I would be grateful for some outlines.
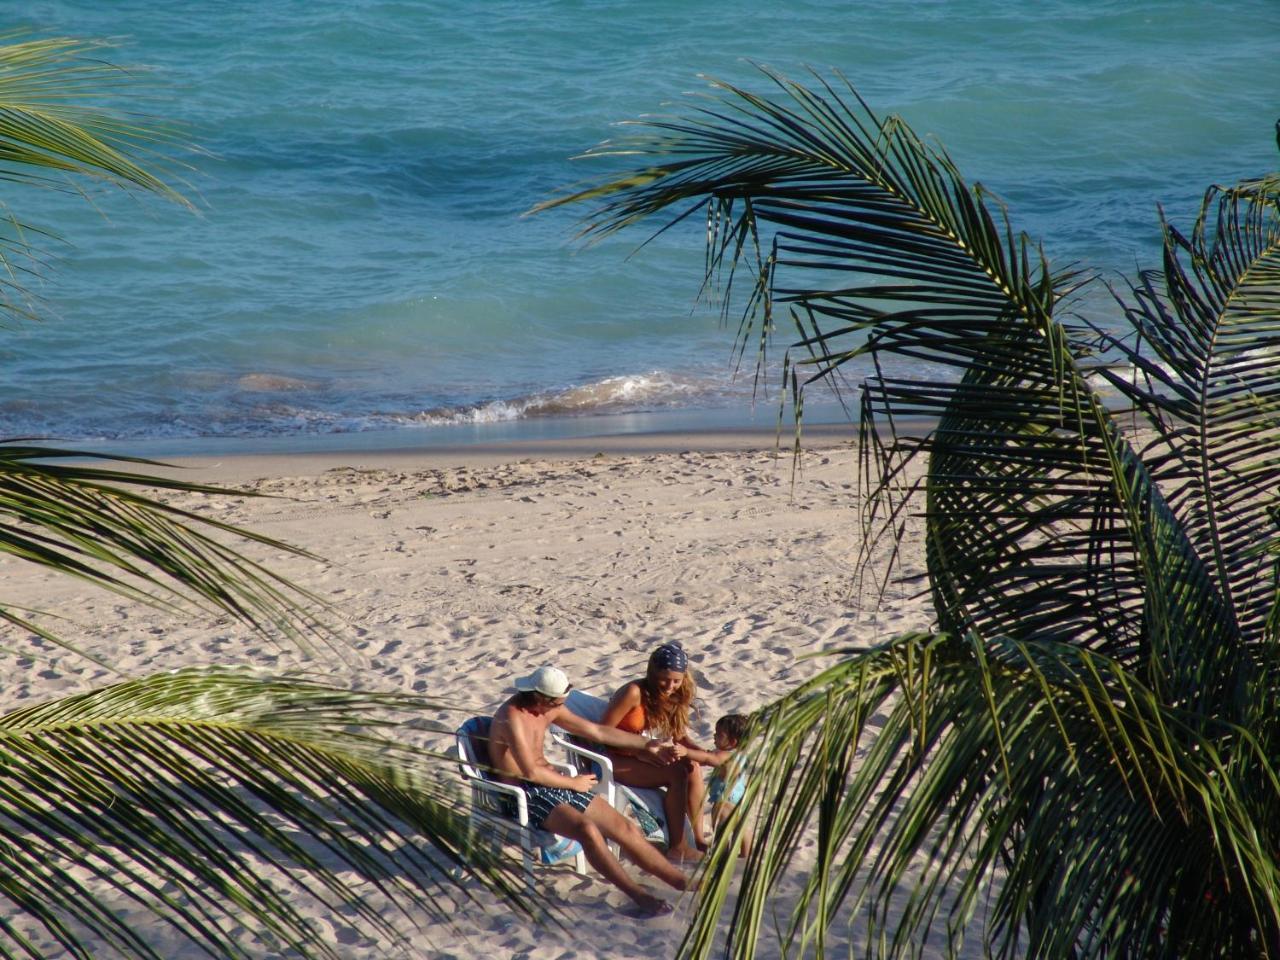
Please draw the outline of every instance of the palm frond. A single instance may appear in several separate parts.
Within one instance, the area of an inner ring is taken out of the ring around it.
[[[110,105],[108,99],[123,90],[138,93],[138,76],[101,58],[104,51],[114,47],[110,41],[58,37],[15,41],[12,33],[0,41],[0,173],[11,182],[49,184],[49,170],[94,178],[122,187],[143,189],[184,205],[190,204],[168,184],[136,159],[140,150],[154,160],[160,158],[155,148],[180,142],[175,125],[139,115],[130,115]]]
[[[100,466],[104,460],[158,466],[126,457],[103,457],[15,440],[0,442],[0,551],[147,602],[223,611],[250,628],[281,632],[299,640],[310,634],[329,637],[329,630],[318,618],[319,600],[228,545],[237,539],[304,556],[306,552],[249,531],[183,511],[147,495],[141,488],[227,493],[213,488]],[[9,184],[72,187],[71,177],[92,179],[125,189],[145,191],[190,206],[170,185],[142,164],[173,167],[167,155],[180,141],[173,126],[114,108],[107,99],[125,89],[137,97],[137,76],[100,59],[109,43],[59,38],[16,40],[12,34],[0,38],[0,178]],[[0,235],[0,315],[35,316],[28,282],[40,275],[39,239],[53,236],[8,216],[9,231]],[[0,604],[0,620],[73,649],[78,649],[13,609]]]
[[[138,76],[102,59],[102,52],[112,46],[108,41],[65,38],[20,39],[13,33],[0,35],[0,181],[15,185],[79,191],[72,178],[86,179],[124,189],[151,192],[190,209],[190,203],[153,169],[174,166],[169,149],[183,142],[175,125],[144,116],[128,114],[111,105],[108,98],[125,88],[136,99],[139,92]],[[51,230],[27,224],[0,203],[0,318],[25,320],[39,317],[31,287],[43,277],[46,260],[41,244],[58,237]]]
[[[766,313],[789,303],[811,380],[829,378],[855,358],[873,356],[877,371],[866,379],[868,433],[910,417],[924,417],[938,425],[921,439],[893,437],[880,462],[866,461],[869,510],[892,514],[891,492],[881,479],[899,472],[898,459],[908,452],[931,457],[926,487],[930,578],[941,628],[1073,641],[1116,657],[1143,657],[1180,696],[1205,696],[1206,676],[1236,683],[1235,625],[1200,557],[1091,379],[1095,366],[1078,328],[1055,317],[1056,306],[1079,289],[1075,271],[1056,272],[980,186],[968,186],[945,153],[922,142],[899,118],[877,118],[847,85],[841,89],[821,78],[817,91],[769,73],[784,97],[779,103],[729,85],[715,84],[726,95],[684,119],[645,121],[647,133],[593,150],[593,155],[671,159],[547,203],[597,202],[583,233],[603,236],[667,208],[682,219],[691,203],[705,204],[717,224],[736,210],[736,224],[709,232],[708,270],[718,272],[744,254],[741,236],[760,236],[759,248],[774,250],[764,274],[767,289],[749,300]],[[956,370],[955,382],[894,378],[882,366],[898,356]],[[1192,669],[1187,657],[1206,634],[1219,638],[1219,659],[1209,670]]]
[[[1189,238],[1165,223],[1165,271],[1144,276],[1125,336],[1067,314],[1084,275],[1054,268],[982,187],[967,185],[944,152],[924,144],[898,118],[877,119],[850,87],[821,79],[813,90],[768,72],[778,100],[719,83],[720,97],[684,118],[647,120],[642,134],[592,152],[648,165],[547,203],[594,202],[583,235],[603,236],[670,210],[669,227],[705,206],[709,228],[704,289],[745,263],[754,278],[740,329],[767,337],[779,308],[788,309],[798,334],[784,366],[796,394],[863,361],[862,468],[867,491],[864,530],[897,537],[905,512],[924,506],[928,578],[941,637],[908,636],[850,659],[770,709],[754,750],[758,787],[745,804],[765,841],[746,866],[729,931],[731,956],[751,956],[772,886],[816,826],[818,865],[792,918],[788,942],[820,951],[837,908],[865,915],[870,954],[911,955],[940,923],[954,947],[978,923],[986,950],[999,956],[1273,956],[1280,953],[1275,824],[1280,659],[1273,652],[1280,606],[1275,487],[1280,475],[1275,339],[1280,326],[1275,176],[1212,192]],[[707,955],[728,887],[736,837],[713,853],[698,919],[683,947],[687,956]],[[930,380],[900,375],[901,358],[934,364]],[[853,755],[874,710],[885,710],[883,726]],[[924,479],[903,485],[908,463],[926,456]],[[1101,387],[1108,381],[1133,408],[1123,413]],[[1134,419],[1155,429],[1155,441],[1130,431]],[[921,436],[898,428],[910,419],[929,424]]]
[[[468,901],[473,879],[524,916],[538,915],[510,867],[475,843],[440,759],[404,741],[403,717],[433,705],[419,697],[346,690],[303,678],[272,678],[243,671],[190,669],[127,682],[0,716],[0,898],[9,901],[8,924],[0,927],[0,957],[22,956],[22,936],[50,938],[71,956],[87,957],[104,948],[132,956],[161,957],[153,937],[165,930],[214,958],[258,955],[235,931],[243,923],[265,942],[304,958],[340,956],[297,906],[307,898],[348,918],[360,930],[395,944],[426,920],[446,922],[455,903]],[[39,928],[14,923],[20,913]]]
[[[727,84],[712,82],[728,96],[684,119],[644,121],[645,133],[600,146],[588,157],[675,158],[534,207],[539,210],[574,202],[598,202],[582,233],[588,237],[606,236],[662,210],[677,209],[677,221],[702,205],[710,217],[708,270],[732,269],[747,247],[743,239],[776,231],[757,246],[773,250],[767,267],[768,295],[751,301],[763,310],[787,303],[836,326],[813,338],[797,318],[802,344],[822,368],[837,367],[865,351],[859,347],[832,351],[830,340],[852,334],[863,335],[885,352],[951,352],[948,343],[930,341],[923,334],[973,325],[988,329],[993,319],[1017,310],[1036,323],[1052,313],[1052,292],[1038,280],[1046,265],[988,211],[982,190],[969,188],[946,155],[925,145],[898,118],[878,119],[848,86],[842,91],[822,80],[822,95],[770,73],[788,99],[779,103]],[[787,270],[814,270],[850,279],[850,284],[813,289],[792,287],[777,280]]]
[[[232,490],[95,465],[87,452],[0,441],[0,552],[73,576],[143,602],[181,604],[191,600],[205,609],[226,612],[248,627],[301,639],[309,635],[329,639],[331,631],[318,616],[325,608],[324,601],[227,545],[229,537],[318,560],[305,550],[257,533],[182,509],[141,492],[138,488],[228,495]],[[156,467],[156,462],[118,456],[96,459]],[[19,623],[0,608],[0,616]]]
[[[1242,786],[1262,776],[1273,792],[1278,784],[1272,760],[1246,729],[1225,724],[1205,732],[1200,716],[1169,706],[1121,663],[1066,644],[989,643],[915,633],[866,651],[841,651],[841,662],[760,713],[742,762],[750,772],[748,794],[711,854],[695,920],[682,945],[682,957],[709,957],[728,895],[741,831],[750,828],[757,841],[743,870],[727,935],[726,956],[751,958],[783,867],[798,855],[806,827],[816,839],[815,863],[790,919],[787,941],[802,955],[819,944],[832,917],[862,916],[884,940],[868,939],[868,956],[907,957],[941,936],[957,952],[982,912],[982,948],[994,957],[1147,956],[1123,945],[1160,943],[1163,956],[1241,956],[1280,936],[1280,875],[1274,857],[1275,792],[1263,810]]]
[[[1141,414],[1156,436],[1143,455],[1210,570],[1247,643],[1260,642],[1271,595],[1266,556],[1280,532],[1267,519],[1280,485],[1280,255],[1280,214],[1275,197],[1255,185],[1252,189],[1209,190],[1189,236],[1164,222],[1164,270],[1146,273],[1132,289],[1134,304],[1127,313],[1133,336],[1107,335],[1106,346],[1123,357],[1135,375],[1114,366],[1099,372]]]

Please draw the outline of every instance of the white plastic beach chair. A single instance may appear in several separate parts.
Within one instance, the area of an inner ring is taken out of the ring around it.
[[[489,769],[488,743],[492,717],[476,716],[465,722],[455,733],[456,751],[464,781],[470,786],[472,803],[471,814],[472,824],[500,843],[511,842],[513,832],[521,850],[525,873],[531,889],[533,885],[533,865],[535,861],[547,865],[573,857],[576,873],[586,874],[586,859],[579,842],[546,831],[534,829],[529,825],[527,793],[524,788],[489,779],[486,774]],[[578,772],[572,763],[552,764],[571,776]],[[513,817],[504,808],[503,799],[513,802],[517,810]]]
[[[670,838],[665,813],[663,789],[631,787],[615,782],[612,759],[605,754],[586,747],[559,727],[552,726],[552,738],[570,750],[569,756],[582,772],[595,772],[599,782],[598,791],[603,793],[614,808],[637,821],[650,840],[669,844]],[[565,704],[572,713],[596,723],[601,723],[608,701],[576,689],[568,693]]]

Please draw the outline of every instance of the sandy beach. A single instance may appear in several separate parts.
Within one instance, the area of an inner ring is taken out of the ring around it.
[[[649,650],[660,641],[679,639],[689,652],[701,686],[695,736],[709,743],[712,723],[723,712],[752,710],[784,692],[817,669],[807,656],[829,648],[860,645],[930,623],[927,605],[913,587],[892,587],[880,603],[853,578],[861,528],[857,508],[856,451],[846,429],[809,436],[798,462],[767,433],[641,436],[436,451],[190,460],[182,475],[274,495],[268,498],[181,496],[183,506],[292,542],[328,559],[322,563],[282,555],[262,558],[333,604],[351,649],[344,661],[321,651],[313,658],[254,636],[227,622],[180,618],[3,560],[7,600],[59,614],[47,624],[132,676],[198,663],[250,664],[280,670],[321,670],[351,684],[432,695],[458,705],[432,718],[453,727],[470,712],[489,712],[507,695],[511,678],[547,662],[562,667],[579,688],[604,696],[641,672]],[[650,958],[672,956],[688,917],[687,900],[669,917],[647,922],[625,916],[625,898],[598,878],[556,868],[543,873],[554,901],[575,913],[574,934],[534,929],[496,911],[467,917],[456,929],[434,926],[419,940],[421,957],[594,958],[606,942],[611,958]],[[38,660],[18,650],[5,653],[4,704],[7,709],[111,681],[111,674],[85,659],[54,649]],[[908,534],[901,572],[918,574],[924,565],[918,530]],[[861,938],[838,923],[830,949]],[[373,955],[374,943],[349,942],[350,956]],[[338,925],[333,932],[339,943],[351,939]]]

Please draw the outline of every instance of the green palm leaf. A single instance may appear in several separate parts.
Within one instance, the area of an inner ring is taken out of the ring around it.
[[[305,958],[341,955],[308,916],[337,913],[358,929],[395,947],[426,921],[448,920],[455,903],[469,901],[477,884],[524,917],[541,917],[506,864],[475,840],[458,803],[454,779],[434,755],[405,743],[404,716],[434,705],[421,698],[345,690],[305,679],[271,678],[227,670],[183,670],[28,708],[0,717],[0,929],[0,956],[172,956],[174,940],[216,958],[257,956],[259,944]],[[328,628],[311,612],[321,601],[228,545],[238,540],[303,556],[311,554],[262,535],[190,512],[150,495],[156,490],[220,494],[232,491],[158,477],[133,469],[160,465],[132,457],[108,457],[14,440],[0,442],[0,551],[141,601],[225,612],[252,629],[328,637]],[[73,188],[67,174],[184,200],[138,160],[174,142],[169,129],[104,107],[101,98],[130,76],[90,57],[102,44],[56,39],[0,45],[0,179],[12,184]],[[34,315],[25,283],[43,264],[32,238],[53,236],[9,218],[10,233],[0,236],[0,313],[19,318]],[[12,607],[0,606],[0,619],[67,645]]]
[[[173,128],[141,116],[132,116],[107,105],[108,98],[124,88],[137,96],[137,76],[100,58],[113,44],[109,41],[58,37],[13,42],[14,35],[0,36],[0,83],[0,167],[7,181],[49,183],[44,171],[55,170],[99,179],[124,187],[137,187],[186,205],[186,200],[152,172],[142,167],[134,156],[140,148],[150,153],[150,146],[175,143]]]
[[[152,939],[166,928],[216,958],[258,955],[235,935],[235,925],[248,923],[264,941],[308,957],[337,957],[334,945],[325,941],[296,904],[311,899],[371,935],[397,942],[424,920],[447,921],[454,901],[470,897],[449,871],[464,870],[498,894],[508,907],[533,916],[518,877],[474,843],[450,778],[438,778],[439,759],[404,742],[401,715],[435,705],[416,697],[346,690],[304,679],[271,678],[244,671],[190,669],[128,682],[0,716],[0,898],[9,902],[0,931],[0,956],[21,956],[23,932],[11,919],[22,912],[72,956],[93,956],[95,942],[123,955],[162,957]]]
[[[137,76],[100,59],[110,42],[61,38],[15,40],[15,34],[0,35],[0,182],[73,191],[79,190],[70,177],[83,178],[126,189],[151,192],[188,207],[189,203],[171,186],[140,162],[140,153],[149,163],[172,165],[159,150],[180,142],[173,127],[150,118],[130,115],[110,106],[107,99],[125,88],[137,97]],[[29,283],[43,272],[42,240],[57,239],[49,230],[27,224],[4,208],[5,229],[0,229],[0,317],[31,319],[37,317]]]
[[[985,191],[966,184],[946,155],[920,142],[900,120],[876,118],[854,94],[823,86],[824,96],[774,76],[790,100],[780,105],[727,85],[724,105],[688,122],[653,121],[651,135],[603,147],[597,153],[678,157],[554,202],[602,200],[586,229],[587,235],[610,232],[669,205],[684,215],[695,198],[717,219],[738,204],[735,226],[711,231],[710,270],[722,268],[729,236],[774,234],[761,304],[789,303],[815,378],[827,377],[854,358],[871,353],[879,365],[895,354],[955,367],[961,379],[950,384],[877,375],[868,378],[864,411],[872,428],[908,416],[929,416],[939,427],[920,442],[898,441],[891,455],[931,455],[926,509],[940,520],[929,527],[930,577],[941,626],[953,633],[987,629],[1022,637],[1053,635],[1119,656],[1155,645],[1167,681],[1195,694],[1198,682],[1183,666],[1185,649],[1206,631],[1232,637],[1231,610],[1214,597],[1203,562],[1090,381],[1093,365],[1080,353],[1078,332],[1055,319],[1055,306],[1075,290],[1075,275],[1054,276],[1043,258],[985,203]],[[808,270],[824,281],[849,273],[857,284],[803,288],[796,284]],[[884,509],[889,488],[878,480],[898,470],[889,459],[870,480]],[[1219,672],[1231,677],[1231,646],[1224,645]],[[1141,597],[1158,598],[1137,612]],[[984,562],[952,563],[960,556]]]
[[[867,358],[861,406],[868,556],[876,535],[897,535],[906,511],[924,510],[929,583],[941,636],[910,636],[849,659],[762,713],[767,721],[753,749],[758,786],[746,802],[763,841],[746,866],[729,931],[731,955],[752,956],[768,896],[807,828],[817,827],[819,864],[791,921],[790,939],[821,954],[826,927],[843,907],[865,918],[870,953],[912,953],[941,925],[954,946],[977,925],[986,950],[1000,956],[1245,956],[1278,952],[1276,737],[1277,503],[1276,337],[1280,286],[1275,177],[1211,193],[1189,239],[1166,224],[1165,271],[1144,276],[1124,334],[1060,315],[1085,277],[1055,269],[980,186],[968,186],[945,153],[922,142],[897,118],[878,119],[851,88],[820,80],[815,90],[767,73],[780,96],[772,100],[720,83],[721,96],[684,118],[647,120],[642,133],[591,152],[648,165],[543,205],[594,202],[583,233],[602,237],[656,213],[671,211],[668,227],[702,208],[709,223],[705,286],[730,289],[743,264],[753,277],[740,331],[766,338],[785,307],[797,332],[785,367],[795,395]],[[728,890],[734,842],[717,847],[685,955],[707,955]],[[898,358],[929,361],[955,378],[914,379],[898,374]],[[907,465],[927,457],[923,479],[903,489]],[[906,417],[932,424],[920,438],[897,428]],[[1134,407],[1123,414],[1098,385],[1107,383]],[[887,717],[873,737],[865,729],[877,708]]]
[[[0,551],[145,602],[163,603],[166,594],[179,604],[188,598],[206,609],[226,612],[250,628],[283,633],[301,639],[308,633],[327,638],[329,629],[307,609],[323,608],[323,601],[225,544],[225,534],[275,549],[318,560],[306,551],[251,531],[187,511],[128,488],[163,489],[226,495],[225,489],[93,465],[92,459],[161,467],[158,463],[135,458],[110,457],[10,441],[0,443]],[[0,606],[0,618],[46,636],[50,635],[10,609]]]
[[[1251,644],[1260,641],[1273,589],[1266,565],[1280,531],[1269,519],[1280,480],[1280,252],[1280,188],[1263,184],[1249,191],[1209,191],[1189,237],[1165,222],[1165,270],[1147,273],[1132,289],[1135,305],[1129,312],[1133,338],[1106,337],[1106,346],[1122,354],[1142,377],[1126,377],[1113,367],[1100,373],[1143,414],[1156,436],[1145,455],[1201,554],[1210,561],[1213,578],[1239,621],[1239,629]]]
[[[1072,645],[962,642],[945,636],[907,635],[869,651],[841,651],[842,661],[761,713],[743,760],[750,772],[748,796],[711,855],[697,915],[682,947],[684,956],[709,956],[735,865],[738,832],[749,826],[758,841],[741,876],[726,955],[750,958],[786,864],[799,854],[805,827],[816,828],[815,861],[787,934],[801,954],[821,944],[826,926],[843,913],[866,919],[869,956],[904,957],[941,936],[958,952],[967,937],[981,936],[983,952],[996,956],[1246,956],[1280,936],[1280,873],[1275,862],[1275,830],[1236,784],[1259,779],[1274,793],[1280,784],[1264,748],[1248,731],[1225,724],[1204,732],[1202,716],[1168,706],[1118,663]]]

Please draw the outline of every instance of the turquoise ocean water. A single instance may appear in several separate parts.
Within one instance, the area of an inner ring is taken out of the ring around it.
[[[175,452],[291,446],[409,445],[673,427],[773,424],[773,403],[751,405],[751,377],[732,378],[732,332],[694,298],[700,278],[702,237],[694,224],[632,255],[642,231],[584,251],[572,243],[572,212],[521,217],[528,208],[597,169],[568,158],[612,134],[612,125],[706,88],[700,73],[763,88],[751,60],[797,75],[807,67],[841,69],[879,113],[897,113],[947,146],[965,173],[1007,199],[1016,227],[1042,240],[1055,263],[1079,262],[1119,275],[1157,264],[1157,204],[1185,221],[1207,185],[1280,168],[1272,126],[1280,112],[1280,7],[1272,0],[1218,3],[964,0],[902,3],[508,0],[478,3],[371,0],[236,0],[183,4],[36,0],[7,9],[8,25],[50,34],[121,38],[117,62],[147,66],[148,110],[182,119],[208,155],[191,157],[190,185],[201,214],[114,194],[81,198],[6,189],[3,199],[27,221],[55,227],[70,243],[52,248],[58,263],[41,289],[47,321],[1,330],[0,436],[41,435]],[[1099,293],[1093,315],[1114,309]]]

